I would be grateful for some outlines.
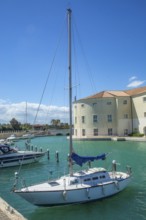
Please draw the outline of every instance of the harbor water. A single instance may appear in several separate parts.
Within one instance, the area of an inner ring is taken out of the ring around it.
[[[126,171],[126,164],[132,167],[133,176],[130,184],[125,190],[116,195],[99,201],[83,204],[70,205],[61,207],[37,207],[27,202],[12,192],[14,181],[14,173],[19,171],[19,176],[20,184],[25,183],[26,186],[35,183],[46,181],[54,177],[58,177],[68,172],[68,165],[67,158],[69,151],[68,147],[69,141],[63,136],[57,136],[55,137],[41,137],[32,139],[31,143],[34,148],[37,146],[38,149],[42,148],[43,152],[49,150],[50,160],[47,155],[38,163],[27,165],[20,167],[16,167],[0,169],[0,196],[21,213],[26,218],[29,220],[54,220],[58,219],[63,220],[78,220],[82,219],[87,220],[91,219],[96,220],[142,220],[146,219],[146,142],[118,141],[74,141],[74,150],[81,155],[93,156],[103,153],[109,153],[107,159],[104,161],[97,161],[92,163],[92,166],[104,167],[111,170],[111,162],[115,159],[118,164],[117,169],[124,171]],[[25,140],[20,141],[16,142],[16,146],[20,149],[25,149]],[[56,151],[58,151],[59,157],[59,162],[56,161]],[[74,165],[74,170],[81,169]],[[83,168],[88,168],[85,164]]]

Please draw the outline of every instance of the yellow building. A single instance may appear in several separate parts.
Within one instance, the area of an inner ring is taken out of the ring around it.
[[[98,136],[126,136],[132,133],[137,133],[146,134],[146,87],[136,88],[136,89],[120,91],[104,91],[88,97],[75,101],[73,105],[74,121],[74,138],[92,138]]]

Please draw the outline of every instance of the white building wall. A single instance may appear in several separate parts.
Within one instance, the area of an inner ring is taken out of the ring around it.
[[[127,96],[125,97],[118,97],[117,100],[117,135],[120,136],[124,136],[132,133],[132,123],[131,106],[131,98]]]
[[[112,135],[122,136],[132,134],[135,130],[139,133],[144,133],[144,129],[146,130],[146,93],[136,96],[131,97],[129,96],[119,97],[98,98],[94,99],[92,98],[80,100],[73,104],[74,119],[74,135],[78,138],[84,137],[87,138],[92,137],[96,137],[94,134],[94,129],[98,129],[98,136],[105,136],[109,135],[109,130],[112,129]],[[97,115],[97,122],[93,122],[93,115]],[[108,115],[111,115],[111,122],[108,121]],[[84,122],[82,121],[84,116]],[[83,128],[85,133],[83,134]]]
[[[74,126],[75,130],[74,134],[79,137],[82,137],[82,129],[85,129],[85,135],[86,137],[90,137],[94,136],[94,129],[98,129],[98,135],[102,136],[108,135],[108,129],[112,129],[113,136],[117,134],[116,123],[117,125],[116,108],[116,102],[114,98],[101,98],[99,99],[88,99],[77,101],[74,105]],[[93,122],[93,116],[97,114],[97,122]],[[111,115],[112,121],[108,122],[108,115]],[[84,117],[85,120],[83,124],[82,117]]]
[[[136,133],[136,131],[140,133],[144,133],[144,130],[146,126],[146,93],[143,94],[138,96],[134,96],[132,99],[133,101],[132,105],[133,121],[133,129]]]

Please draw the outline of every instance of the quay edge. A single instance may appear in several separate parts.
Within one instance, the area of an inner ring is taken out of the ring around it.
[[[28,220],[25,218],[16,210],[5,201],[0,197],[0,219],[5,220]]]
[[[94,136],[90,136],[90,137],[85,136],[80,138],[78,138],[74,136],[73,135],[73,140],[76,141],[80,141],[78,140],[85,141],[133,141],[142,142],[146,142],[146,136],[142,137],[130,137],[126,136],[122,137],[116,136],[99,136],[95,138]],[[69,139],[69,137],[66,138]]]

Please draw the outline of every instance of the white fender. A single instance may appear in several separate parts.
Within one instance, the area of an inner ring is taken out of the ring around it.
[[[117,189],[118,191],[119,189],[119,182],[118,181],[114,181],[115,185],[115,186]]]
[[[65,189],[63,192],[63,199],[66,200],[67,198],[67,191]]]

